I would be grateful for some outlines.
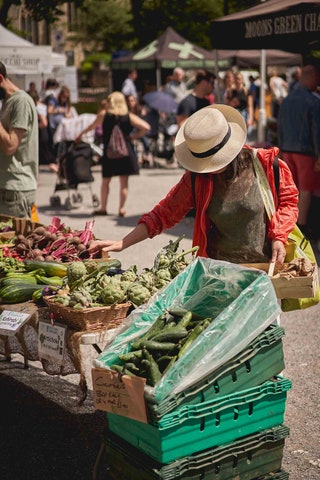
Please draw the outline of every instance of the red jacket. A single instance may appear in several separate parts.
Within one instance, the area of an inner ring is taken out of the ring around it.
[[[268,237],[270,241],[276,239],[286,243],[289,234],[293,229],[296,223],[298,215],[298,190],[294,182],[290,171],[286,163],[279,159],[279,196],[277,196],[274,180],[273,163],[275,156],[279,154],[277,146],[269,149],[258,149],[258,157],[265,171],[271,187],[276,207],[276,211],[268,226]],[[174,226],[181,221],[194,206],[194,201],[192,189],[190,172],[186,171],[180,180],[156,206],[148,213],[143,215],[137,223],[145,223],[147,227],[151,238]],[[199,246],[198,256],[207,257],[207,235],[210,225],[210,219],[206,213],[213,193],[214,183],[212,174],[198,174],[196,178],[195,190],[196,208],[193,237],[193,246]],[[245,145],[244,148],[252,148]]]

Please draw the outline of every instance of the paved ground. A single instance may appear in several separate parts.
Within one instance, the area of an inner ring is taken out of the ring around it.
[[[11,364],[0,363],[0,392],[2,403],[0,414],[0,480],[90,480],[100,441],[100,436],[106,423],[104,413],[94,409],[91,390],[83,407],[77,407],[78,375],[70,375],[63,378],[49,376],[42,371],[38,362],[31,362],[28,370],[23,370],[22,357],[15,355]],[[290,428],[290,436],[286,441],[283,460],[283,468],[290,473],[290,480],[320,480],[320,431],[319,400],[320,356],[319,352],[320,330],[319,323],[320,305],[307,310],[282,315],[282,323],[285,327],[284,348],[286,368],[283,374],[293,382],[293,388],[288,393],[284,423]],[[114,178],[108,209],[112,215],[106,217],[98,217],[95,222],[94,233],[99,238],[119,238],[129,231],[142,213],[154,205],[176,181],[183,172],[179,169],[142,169],[140,176],[130,178],[130,191],[126,217],[120,219],[115,215],[118,210],[118,181]],[[49,199],[55,189],[55,174],[42,172],[39,179],[39,192],[38,201],[40,221],[45,224],[49,224],[53,215],[59,216],[65,223],[73,228],[83,229],[86,221],[91,218],[91,195],[87,185],[79,187],[84,199],[77,209],[67,210],[63,208],[51,209]],[[185,220],[180,226],[161,236],[145,242],[117,255],[125,268],[135,263],[139,269],[150,267],[157,251],[170,240],[184,233],[183,249],[191,245],[192,221]],[[84,346],[82,350],[89,380],[92,359],[97,355],[91,346]],[[94,168],[95,183],[91,184],[93,191],[99,195],[100,178],[98,166]],[[61,199],[66,198],[66,192],[61,192]]]

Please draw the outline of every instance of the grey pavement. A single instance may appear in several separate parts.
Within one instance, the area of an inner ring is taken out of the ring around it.
[[[0,450],[2,457],[0,464],[0,479],[5,480],[68,480],[89,480],[98,451],[101,433],[106,423],[104,412],[94,410],[91,389],[84,405],[80,408],[77,403],[77,391],[78,375],[68,375],[64,377],[51,376],[44,373],[39,362],[30,362],[30,370],[24,370],[21,356],[14,355],[11,365],[0,364],[0,388],[3,405],[0,418],[1,439]],[[320,355],[319,351],[320,333],[319,319],[320,309],[319,305],[303,311],[282,314],[281,322],[285,329],[283,341],[286,368],[282,374],[293,382],[293,388],[288,392],[285,414],[285,423],[290,429],[290,435],[285,444],[282,467],[290,474],[290,480],[320,480],[320,429],[319,402]],[[141,214],[150,209],[175,183],[184,171],[178,168],[141,169],[140,176],[130,177],[127,217],[117,218],[119,189],[118,179],[114,178],[111,183],[111,193],[108,208],[111,216],[95,218],[94,233],[97,238],[119,238],[126,234],[136,223]],[[41,224],[48,225],[55,214],[69,227],[83,229],[86,221],[92,218],[92,200],[88,184],[79,185],[79,191],[83,196],[83,202],[70,211],[63,207],[55,208],[50,207],[50,197],[54,192],[57,176],[41,169],[37,202]],[[146,241],[115,255],[122,263],[124,269],[135,263],[139,269],[152,266],[154,257],[161,247],[182,234],[186,235],[180,246],[185,249],[191,246],[192,220],[186,218],[179,226],[151,240]],[[90,390],[90,373],[93,359],[98,355],[90,345],[81,347]],[[100,166],[93,168],[95,181],[91,184],[92,192],[99,196],[100,182]],[[68,192],[58,192],[63,202]]]

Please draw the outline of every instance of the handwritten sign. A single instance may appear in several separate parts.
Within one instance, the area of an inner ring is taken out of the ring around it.
[[[39,321],[38,338],[38,351],[39,357],[45,359],[49,360],[53,360],[57,363],[61,365],[63,362],[63,358],[65,346],[65,337],[66,327],[62,325],[55,324],[53,325],[49,322]]]
[[[18,331],[26,322],[31,316],[29,313],[25,313],[18,311],[4,310],[0,316],[0,335],[4,335],[9,336],[15,335]]]
[[[146,383],[146,379],[124,375],[119,376],[119,373],[111,370],[99,368],[93,368],[92,373],[94,404],[96,409],[124,416],[144,423],[148,423],[144,396],[144,388]]]

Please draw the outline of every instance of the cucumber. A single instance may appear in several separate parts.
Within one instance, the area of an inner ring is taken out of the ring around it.
[[[173,327],[169,329],[166,329],[162,332],[152,337],[152,341],[159,342],[174,342],[181,339],[186,337],[189,333],[185,328]]]

